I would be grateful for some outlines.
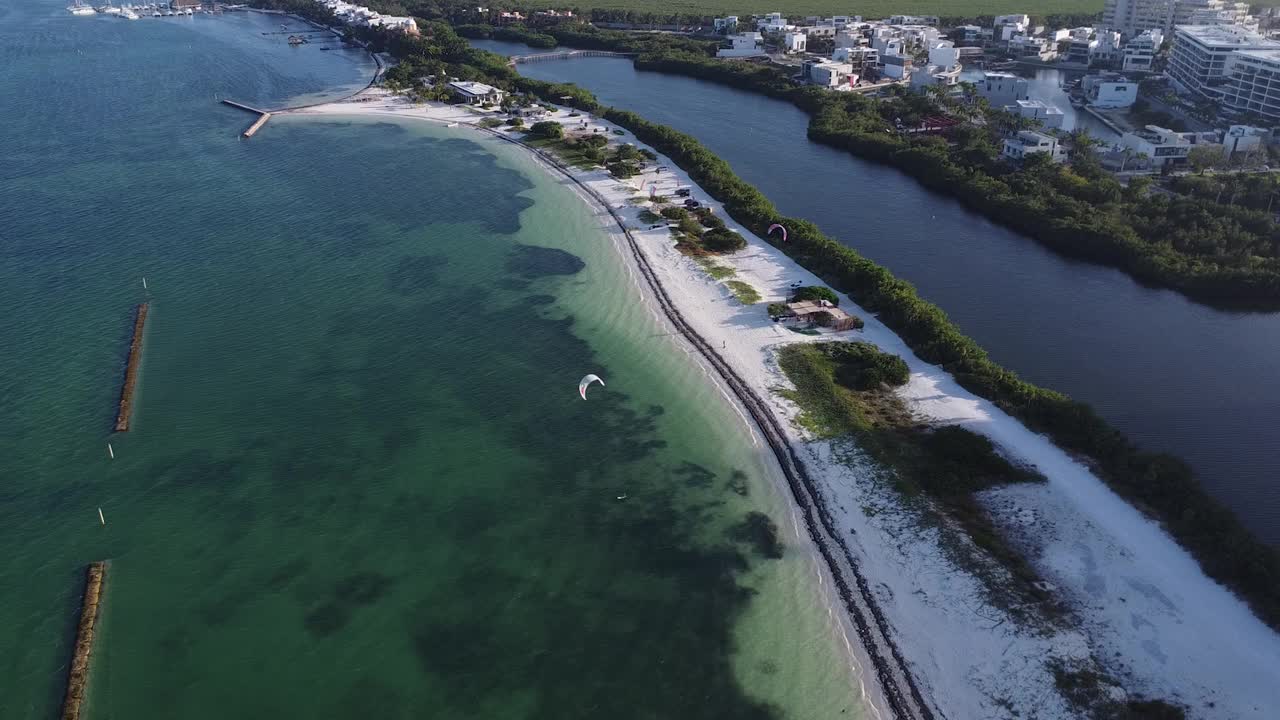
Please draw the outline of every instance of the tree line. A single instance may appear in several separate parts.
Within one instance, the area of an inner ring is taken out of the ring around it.
[[[628,130],[690,174],[692,180],[723,205],[730,216],[881,318],[925,361],[942,366],[967,389],[989,400],[1033,429],[1046,434],[1063,449],[1089,457],[1097,474],[1122,496],[1162,523],[1176,540],[1197,558],[1206,574],[1234,590],[1269,625],[1280,630],[1280,553],[1255,538],[1231,513],[1204,491],[1185,464],[1170,455],[1143,451],[1084,404],[1026,382],[994,362],[937,307],[921,298],[911,284],[825,234],[811,221],[783,216],[761,192],[735,175],[729,164],[692,137],[629,112],[602,106],[590,92],[572,84],[551,83],[520,76],[500,56],[470,47],[446,22],[426,22],[421,36],[383,35],[380,46],[416,69],[442,63],[452,75],[479,80],[593,113]],[[1085,169],[1066,168],[1055,178],[1036,177],[1049,169],[1013,170],[998,178],[982,170],[991,138],[976,134],[959,140],[961,147],[952,149],[942,138],[910,140],[884,130],[883,117],[857,99],[809,88],[786,91],[785,96],[812,113],[817,131],[876,159],[884,159],[909,171],[946,173],[958,183],[1000,193],[1010,188],[1003,202],[1042,222],[1062,225],[1054,232],[1078,233],[1085,245],[1109,246],[1108,232],[1078,209],[1105,200],[1120,202],[1124,191],[1104,185],[1094,189]],[[685,73],[706,72],[708,78],[732,71],[715,64],[686,61]],[[776,222],[788,227],[788,243],[767,234],[768,226]],[[902,98],[902,109],[920,111],[922,98]],[[1019,187],[1038,184],[1045,186],[1030,198],[1021,197]],[[764,87],[777,89],[776,78],[761,78]]]

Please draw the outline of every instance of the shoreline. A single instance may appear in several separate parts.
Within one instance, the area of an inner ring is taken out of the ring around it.
[[[986,606],[973,576],[947,562],[935,535],[903,522],[901,512],[868,512],[895,503],[838,441],[810,441],[791,424],[798,409],[770,392],[785,380],[771,358],[778,344],[813,340],[778,328],[764,318],[763,305],[784,293],[788,279],[822,282],[734,221],[670,160],[658,155],[670,172],[618,181],[599,170],[558,169],[600,201],[631,244],[631,250],[653,269],[652,294],[701,340],[712,339],[702,357],[720,372],[722,363],[731,377],[722,377],[767,439],[774,433],[786,447],[777,459],[781,473],[802,472],[812,485],[792,485],[792,499],[835,581],[855,585],[870,602],[862,617],[881,615],[860,637],[896,715],[928,717],[936,707],[955,717],[1007,717],[1011,711],[1054,717],[1077,716],[1056,693],[1046,658],[1083,663],[1094,658],[1133,690],[1190,706],[1192,717],[1264,717],[1262,709],[1280,703],[1273,689],[1280,684],[1280,639],[1231,594],[1204,576],[1195,561],[1155,524],[1114,493],[1077,460],[982,399],[962,389],[949,374],[922,361],[872,315],[850,301],[848,307],[868,322],[857,336],[907,360],[913,376],[901,395],[916,415],[940,423],[957,423],[988,436],[1005,454],[1037,467],[1050,479],[1044,487],[996,489],[979,496],[998,526],[1018,543],[1042,577],[1056,586],[1079,616],[1076,626],[1045,635],[1011,624],[999,609]],[[634,183],[649,179],[689,186],[750,243],[746,251],[717,258],[763,292],[762,304],[743,307],[688,258],[673,251],[665,225],[656,233],[630,217],[640,210],[625,201],[639,192]],[[476,112],[433,103],[415,107],[383,93],[383,103],[333,103],[296,114],[394,116],[446,124],[476,122]],[[649,147],[612,124],[584,114],[614,139]],[[845,603],[856,626],[860,615]],[[574,122],[558,111],[556,120]]]

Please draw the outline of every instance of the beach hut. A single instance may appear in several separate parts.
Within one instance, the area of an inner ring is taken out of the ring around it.
[[[839,331],[854,329],[857,321],[854,317],[825,301],[802,301],[787,304],[790,316],[801,322],[828,328]]]

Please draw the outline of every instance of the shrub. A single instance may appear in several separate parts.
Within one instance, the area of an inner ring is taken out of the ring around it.
[[[702,236],[702,226],[693,218],[687,215],[678,222],[679,230],[689,236],[696,239]]]
[[[634,176],[637,172],[636,168],[631,164],[623,162],[611,162],[606,165],[607,169],[613,177],[621,179],[626,179]]]
[[[772,318],[784,317],[789,315],[789,309],[786,303],[775,302],[768,305],[767,308],[768,315]]]
[[[608,139],[604,135],[594,134],[586,137],[581,141],[593,148],[604,148],[608,143]]]
[[[552,121],[541,121],[532,125],[530,132],[535,135],[550,139],[558,139],[564,137],[564,132],[563,127],[560,123]]]
[[[739,233],[723,228],[713,228],[702,233],[701,239],[703,246],[709,250],[720,252],[731,252],[743,249],[747,246],[746,240]]]
[[[690,215],[686,209],[679,207],[663,207],[660,212],[662,216],[669,219],[678,221],[686,218]]]
[[[839,298],[837,294],[829,288],[822,286],[805,286],[796,289],[793,294],[793,302],[808,301],[817,301],[824,300],[831,303],[834,306],[839,304]]]
[[[695,214],[701,223],[708,228],[717,228],[722,229],[726,227],[725,222],[715,215],[710,208],[704,206],[697,209]]]
[[[524,123],[523,119],[519,117],[514,117],[507,120],[506,123],[509,126],[517,128],[523,127]]]
[[[895,387],[903,385],[909,380],[909,370],[904,360],[898,356],[882,352],[876,346],[863,342],[852,343],[829,343],[822,346],[823,351],[836,363],[835,379],[840,384],[853,390],[869,390],[884,384]]]

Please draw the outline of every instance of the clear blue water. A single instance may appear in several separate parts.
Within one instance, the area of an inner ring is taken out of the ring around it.
[[[249,14],[135,21],[67,15],[61,2],[0,0],[0,349],[0,718],[53,718],[60,702],[87,562],[110,560],[102,629],[95,646],[86,717],[95,718],[757,718],[859,716],[849,669],[807,553],[793,544],[787,504],[739,418],[642,304],[616,249],[581,200],[518,151],[466,131],[344,119],[275,118],[250,141],[238,136],[251,117],[216,102],[225,96],[266,107],[345,93],[366,83],[374,67],[361,53],[286,45],[277,18]],[[152,300],[132,430],[110,433],[136,302]],[[768,559],[737,530],[751,510],[775,517],[787,547],[781,560]],[[608,379],[584,404],[575,391],[587,371]]]
[[[901,173],[806,140],[807,116],[790,104],[690,78],[635,71],[628,59],[593,58],[522,65],[520,71],[538,79],[576,83],[593,91],[606,104],[630,110],[693,135],[729,162],[740,176],[760,188],[785,214],[807,219],[914,284],[999,362],[1033,383],[1062,391],[1087,403],[1146,448],[1170,452],[1190,462],[1207,488],[1267,541],[1280,542],[1280,360],[1280,314],[1229,312],[1199,305],[1174,292],[1143,287],[1119,271],[1062,258],[926,189]],[[505,54],[528,52],[527,46],[480,40],[476,45]]]

